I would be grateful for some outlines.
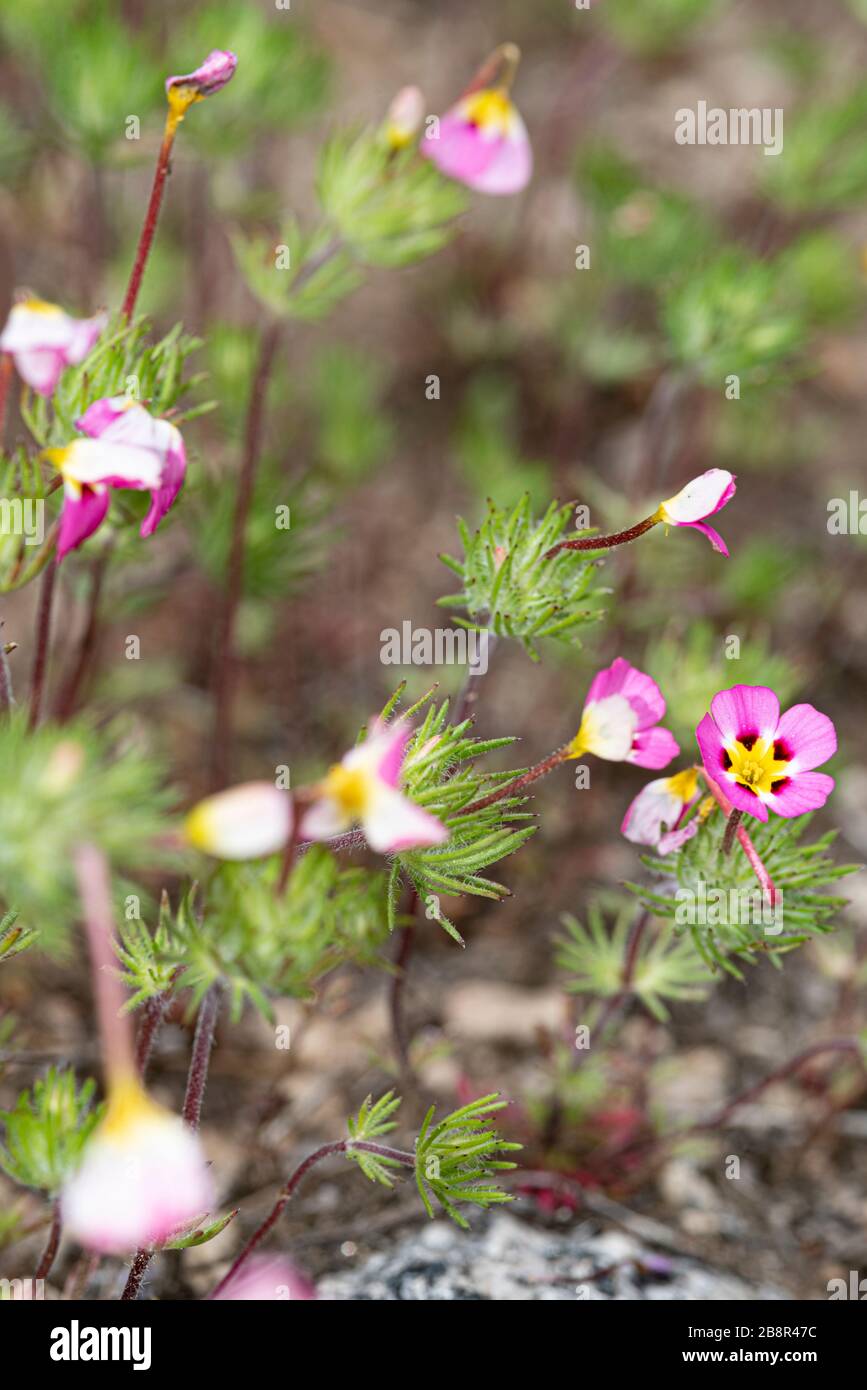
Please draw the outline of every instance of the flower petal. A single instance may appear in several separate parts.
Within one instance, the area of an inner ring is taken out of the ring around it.
[[[167,94],[176,86],[193,87],[203,96],[210,95],[218,91],[230,81],[236,69],[238,60],[236,54],[227,50],[212,50],[198,67],[190,74],[169,76],[166,81],[165,86]]]
[[[659,841],[663,826],[674,827],[683,809],[683,800],[669,790],[669,778],[660,778],[649,782],[635,797],[627,810],[621,825],[621,832],[630,842],[647,845],[656,845]]]
[[[292,801],[289,795],[269,782],[259,781],[243,784],[205,799],[196,805],[185,820],[185,832],[188,840],[197,848],[218,858],[235,861],[254,859],[278,852],[286,845],[291,832],[293,817]]]
[[[675,495],[661,503],[662,520],[674,525],[689,525],[701,520],[721,509],[729,501],[736,491],[735,476],[726,470],[713,468],[692,480]]]
[[[58,562],[95,532],[104,520],[109,508],[109,493],[105,487],[80,487],[73,483],[67,483],[64,488],[64,502],[61,514],[57,545],[57,556]]]
[[[777,739],[785,745],[786,754],[792,761],[791,767],[786,769],[788,775],[805,772],[820,766],[837,752],[837,738],[835,726],[829,717],[815,709],[811,704],[803,703],[790,708],[780,718],[777,730]]]
[[[24,382],[40,395],[49,396],[54,392],[66,365],[63,353],[57,349],[44,348],[18,352],[14,355],[15,365],[19,375]]]
[[[729,558],[729,551],[725,541],[718,531],[713,527],[703,522],[677,523],[691,529],[696,529],[707,537],[710,541],[715,551]]]
[[[716,694],[711,702],[711,712],[725,743],[752,736],[773,740],[779,721],[779,702],[775,693],[769,688],[760,686],[737,685]]]
[[[617,657],[611,666],[597,673],[590,685],[585,706],[608,695],[620,693],[628,700],[638,718],[638,728],[645,728],[655,723],[665,715],[666,704],[659,687],[651,677],[634,667],[622,657]]]
[[[649,769],[661,769],[680,753],[680,748],[673,735],[666,729],[658,727],[641,730],[636,736],[633,747],[628,756],[627,761]]]
[[[819,808],[824,805],[835,785],[834,778],[824,773],[812,772],[803,772],[785,780],[778,791],[766,794],[765,799],[767,805],[777,814],[785,818],[796,817]]]
[[[439,820],[422,809],[394,788],[380,782],[373,791],[362,821],[365,837],[371,848],[379,853],[394,853],[414,847],[425,847],[444,843],[449,837],[449,831]]]
[[[48,456],[57,464],[65,479],[82,484],[104,483],[108,486],[141,490],[152,490],[160,485],[162,472],[162,460],[159,454],[151,450],[108,440],[87,438],[75,440],[64,449],[48,451]]]

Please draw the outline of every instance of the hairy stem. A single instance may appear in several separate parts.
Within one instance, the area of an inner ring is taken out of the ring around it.
[[[747,831],[741,824],[736,829],[736,836],[750,864],[763,891],[767,895],[770,905],[775,905],[778,892],[766,868]],[[709,792],[725,814],[730,817],[734,809],[722,790],[705,769],[701,768]]]
[[[222,986],[218,981],[210,987],[202,999],[197,1018],[182,1117],[192,1130],[197,1131],[199,1127],[204,1093],[207,1082],[211,1053],[221,1000]]]
[[[49,560],[41,581],[36,622],[36,641],[32,671],[30,705],[28,726],[31,731],[37,727],[40,719],[47,668],[54,594],[55,590],[57,565]]]
[[[555,751],[540,762],[509,782],[505,783],[489,794],[473,803],[462,811],[462,815],[478,812],[499,801],[520,792],[527,786],[551,772],[568,757],[568,744]]]
[[[35,1277],[38,1281],[47,1278],[53,1266],[59,1246],[62,1226],[59,1200],[54,1203],[51,1226],[48,1242],[36,1270]]]
[[[150,196],[131,273],[122,307],[122,316],[127,320],[131,319],[135,309],[145,269],[153,241],[162,203],[166,181],[170,168],[170,160],[179,120],[177,112],[170,106],[167,116],[163,137],[159,152]]]
[[[550,559],[565,550],[593,551],[616,547],[634,541],[657,524],[661,518],[655,514],[620,532],[601,536],[577,538],[573,540],[559,542],[544,553],[542,559]]]
[[[721,852],[723,856],[727,856],[731,851],[737,831],[743,816],[743,811],[737,808],[733,808],[729,814],[721,848]]]
[[[235,1276],[262,1240],[274,1226],[309,1171],[323,1160],[337,1154],[344,1154],[353,1150],[371,1153],[381,1157],[391,1159],[408,1168],[415,1168],[415,1154],[368,1141],[356,1140],[339,1140],[324,1144],[304,1159],[281,1190],[276,1201],[269,1214],[252,1235],[231,1266],[229,1270],[210,1295],[211,1299],[215,1299]]]

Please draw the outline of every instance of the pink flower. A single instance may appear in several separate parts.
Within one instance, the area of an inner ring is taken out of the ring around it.
[[[781,716],[777,695],[767,687],[738,685],[714,695],[710,708],[695,730],[706,772],[720,786],[734,807],[767,822],[769,809],[788,819],[822,807],[835,784],[831,776],[813,771],[836,752],[837,740],[833,721],[807,703],[794,706]]]
[[[293,823],[293,808],[290,795],[269,782],[261,781],[243,784],[207,798],[196,805],[187,817],[185,828],[187,839],[197,848],[220,859],[242,861],[272,855],[287,846]]]
[[[424,97],[418,86],[406,86],[399,91],[390,104],[385,125],[385,138],[388,145],[395,150],[403,149],[412,142],[420,129],[424,114]]]
[[[190,74],[170,76],[165,83],[167,95],[171,95],[172,89],[177,87],[192,88],[198,99],[217,93],[232,79],[239,59],[233,52],[224,50],[213,50],[207,56],[201,65]]]
[[[239,1270],[213,1297],[214,1301],[309,1301],[318,1298],[314,1284],[286,1259],[280,1256],[264,1256],[251,1258]]]
[[[577,758],[588,752],[611,761],[628,761],[647,768],[658,769],[665,767],[680,750],[672,734],[657,725],[665,712],[665,700],[652,678],[633,667],[623,658],[618,657],[611,666],[595,675],[588,692],[578,733],[568,746],[568,758]]]
[[[419,150],[445,174],[477,191],[493,195],[506,195],[521,191],[529,182],[532,172],[532,150],[524,122],[509,97],[508,90],[519,60],[519,52],[514,45],[504,45],[492,57],[462,97],[442,118],[427,129]],[[502,69],[502,80],[492,85],[488,79]]]
[[[197,1136],[177,1117],[151,1101],[134,1076],[112,1082],[106,1114],[86,1146],[80,1167],[70,1178],[60,1198],[64,1230],[92,1250],[120,1254],[164,1241],[183,1227],[207,1214],[213,1202],[212,1182]]]
[[[647,784],[632,801],[622,822],[621,833],[633,843],[654,846],[662,856],[679,848],[697,832],[700,823],[695,817],[683,827],[680,822],[697,798],[698,774],[696,769],[690,768],[667,778],[656,779]]]
[[[64,485],[64,501],[57,547],[58,561],[97,530],[108,514],[111,488],[151,491],[151,505],[139,531],[142,538],[152,534],[174,501],[182,485],[186,467],[185,449],[179,430],[168,421],[152,417],[140,404],[122,397],[104,399],[93,403],[76,423],[90,438],[75,440],[65,447],[45,450],[45,456],[61,473]]]
[[[722,509],[734,496],[736,489],[735,476],[726,470],[714,468],[692,480],[676,494],[659,505],[656,519],[668,525],[691,527],[700,531],[708,537],[715,550],[728,557],[729,552],[723,539],[714,528],[704,523],[704,519]]]
[[[58,306],[30,296],[14,305],[0,337],[0,350],[12,354],[20,378],[35,391],[44,396],[52,395],[65,368],[80,363],[86,358],[106,325],[108,315],[100,314],[88,319],[76,319],[68,315]]]
[[[407,849],[442,844],[449,838],[449,831],[440,821],[407,798],[399,789],[402,765],[411,731],[401,720],[387,726],[377,721],[366,738],[333,767],[316,789],[315,799],[304,816],[300,828],[301,837],[324,841],[344,832],[359,821],[369,845],[377,852],[392,853]]]

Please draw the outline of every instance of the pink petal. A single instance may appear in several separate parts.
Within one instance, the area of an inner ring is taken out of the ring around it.
[[[498,156],[500,140],[486,138],[480,129],[468,122],[462,117],[447,113],[440,120],[438,137],[428,131],[419,146],[420,152],[431,160],[443,174],[474,187],[476,183]]]
[[[660,726],[640,731],[636,736],[632,748],[626,760],[639,766],[654,770],[663,768],[680,752],[679,745],[669,731]]]
[[[711,713],[726,743],[752,736],[773,739],[779,722],[779,702],[775,693],[767,687],[758,686],[737,685],[716,694],[711,702]]]
[[[71,332],[65,351],[66,362],[71,365],[77,365],[86,358],[106,326],[108,319],[107,314],[100,314],[88,319],[70,319]]]
[[[313,802],[303,815],[300,823],[299,834],[302,840],[326,841],[339,835],[348,830],[352,822],[345,814],[337,801],[333,797],[322,796]]]
[[[792,775],[816,768],[832,757],[837,750],[837,739],[835,727],[830,718],[817,710],[811,704],[804,703],[792,707],[783,714],[779,721],[776,737],[785,747],[785,755],[791,759],[794,765],[787,771]]]
[[[700,827],[699,817],[694,817],[688,823],[661,836],[656,847],[659,854],[664,856],[679,849],[697,833]]]
[[[589,688],[585,706],[612,694],[620,693],[628,700],[638,717],[640,730],[655,723],[664,716],[666,704],[659,688],[652,678],[634,667],[622,657],[618,657],[611,666],[597,673]]]
[[[175,86],[181,85],[195,87],[203,96],[210,95],[218,91],[230,81],[236,69],[238,60],[233,52],[225,50],[212,50],[199,67],[189,74],[172,76],[167,79],[165,85],[167,94]]]
[[[183,485],[186,469],[186,457],[182,442],[179,450],[170,451],[165,461],[161,486],[152,493],[152,500],[150,508],[141,525],[140,536],[145,537],[152,534],[173,505]]]
[[[621,832],[630,842],[653,846],[658,843],[663,825],[670,827],[675,826],[683,808],[682,800],[667,789],[668,778],[651,781],[635,797],[627,810],[621,825]]]
[[[715,513],[729,501],[736,491],[734,475],[726,470],[714,468],[691,480],[676,494],[664,502],[661,507],[665,520],[677,525],[691,524]]]
[[[705,768],[714,780],[719,781],[726,773],[726,752],[722,735],[710,713],[704,715],[696,729],[696,736]]]
[[[107,489],[96,490],[86,486],[81,489],[79,495],[67,484],[65,491],[57,544],[57,555],[58,563],[68,553],[79,545],[98,529],[105,517],[109,507],[109,494]]]
[[[64,356],[59,349],[44,348],[18,352],[14,354],[15,365],[19,375],[25,383],[40,395],[48,396],[52,395],[65,368]]]
[[[437,845],[449,840],[449,831],[441,822],[393,788],[381,783],[363,820],[364,833],[370,848],[381,853],[396,853],[403,850]]]
[[[523,123],[518,116],[520,131],[510,131],[509,135],[500,141],[495,156],[484,170],[473,181],[474,190],[492,196],[506,196],[522,191],[528,184],[532,175],[533,165],[532,149]]]
[[[376,736],[377,742],[381,741],[382,750],[375,767],[376,775],[389,786],[398,787],[407,744],[413,732],[402,721],[398,721],[381,734]]]
[[[679,526],[687,527],[698,530],[706,536],[710,541],[715,551],[729,558],[729,552],[726,543],[718,531],[711,526],[703,522],[685,522],[683,523],[675,523]]]
[[[822,773],[807,771],[783,780],[783,785],[778,791],[767,794],[766,798],[768,806],[780,816],[786,818],[796,817],[819,808],[824,805],[835,785],[834,778]]]

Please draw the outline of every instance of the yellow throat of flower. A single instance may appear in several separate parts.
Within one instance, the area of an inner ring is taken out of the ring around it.
[[[757,738],[746,741],[736,740],[733,744],[727,745],[725,751],[729,761],[728,772],[736,781],[754,792],[770,793],[774,788],[774,784],[783,778],[790,759],[777,757],[775,743],[771,740]]]
[[[370,790],[369,774],[359,768],[348,768],[340,763],[331,768],[322,785],[322,790],[325,795],[337,802],[347,819],[355,820],[362,816],[369,802]]]
[[[667,787],[670,792],[686,803],[692,800],[696,793],[698,782],[698,770],[694,768],[689,768],[667,779]]]
[[[500,134],[505,134],[508,129],[513,109],[512,104],[505,90],[501,88],[489,88],[468,97],[466,104],[466,120],[483,130],[493,130]]]
[[[119,1142],[133,1129],[145,1121],[156,1118],[162,1113],[160,1108],[148,1095],[135,1076],[126,1074],[110,1083],[106,1113],[100,1128],[103,1137]]]
[[[63,314],[60,307],[52,303],[43,300],[34,296],[25,299],[20,302],[20,307],[25,308],[29,313],[52,317]]]

